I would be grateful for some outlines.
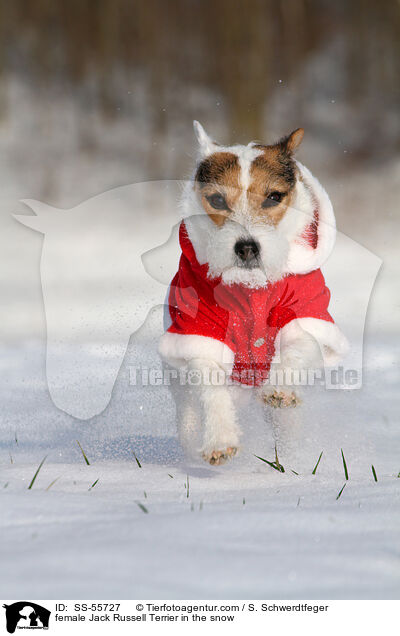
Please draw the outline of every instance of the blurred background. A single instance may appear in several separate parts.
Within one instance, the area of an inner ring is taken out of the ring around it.
[[[3,228],[1,281],[7,298],[31,298],[36,281],[32,258],[39,262],[41,236],[28,235],[10,216],[21,197],[37,198],[61,207],[71,207],[96,194],[126,184],[153,179],[178,179],[190,176],[195,151],[191,120],[199,119],[214,138],[222,143],[257,141],[271,142],[301,125],[307,131],[298,155],[325,185],[333,201],[340,230],[384,259],[381,285],[389,285],[398,274],[394,237],[398,229],[398,205],[400,185],[400,82],[400,1],[394,0],[194,0],[16,0],[0,0],[0,195]],[[23,310],[17,335],[43,333],[43,314],[36,309],[36,298],[27,315]],[[9,310],[4,312],[3,326],[9,338],[17,333]],[[396,323],[400,315],[386,310],[375,319]]]
[[[86,180],[86,195],[133,179],[176,178],[186,172],[192,141],[191,120],[197,116],[216,135],[227,141],[272,140],[300,124],[306,128],[306,149],[321,144],[327,157],[321,168],[335,170],[342,175],[352,168],[392,160],[400,150],[399,130],[400,3],[396,0],[233,0],[69,0],[17,0],[0,2],[1,46],[1,102],[2,146],[11,153],[9,171],[24,173],[23,184],[38,196],[54,199],[71,196],[70,188]],[[103,168],[95,178],[96,167]]]

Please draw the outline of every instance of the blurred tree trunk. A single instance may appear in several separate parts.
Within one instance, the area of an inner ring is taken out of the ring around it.
[[[46,95],[50,106],[54,91],[62,91],[80,102],[83,108],[100,112],[109,119],[120,117],[128,101],[126,88],[137,73],[147,87],[147,107],[135,114],[142,125],[149,126],[149,161],[157,174],[165,174],[167,160],[160,149],[171,127],[197,109],[187,95],[213,95],[221,99],[228,120],[229,136],[240,141],[264,138],[265,113],[280,79],[295,86],[291,98],[300,118],[307,108],[302,84],[293,85],[293,78],[300,77],[310,55],[322,47],[324,51],[331,37],[342,43],[345,59],[332,60],[327,77],[318,77],[321,84],[329,90],[329,72],[334,73],[344,94],[345,103],[367,123],[364,127],[369,153],[380,144],[378,139],[388,138],[384,116],[375,112],[383,98],[390,108],[397,108],[400,100],[398,84],[400,52],[400,4],[398,0],[335,0],[140,0],[0,0],[0,81],[0,114],[5,111],[4,79],[10,71],[24,82],[32,83]],[[395,139],[388,139],[388,147],[400,143]]]
[[[269,90],[270,78],[269,68],[272,42],[271,24],[267,18],[271,0],[253,0],[249,3],[241,2],[232,3],[228,0],[219,0],[219,2],[210,5],[210,30],[204,34],[207,38],[207,47],[210,51],[210,61],[215,67],[214,83],[222,92],[227,102],[229,115],[229,127],[236,139],[261,139],[263,131],[263,116],[266,96]]]

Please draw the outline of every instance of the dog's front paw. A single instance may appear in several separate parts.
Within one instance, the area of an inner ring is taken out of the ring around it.
[[[209,453],[203,452],[202,456],[204,460],[212,465],[219,465],[223,464],[230,459],[236,455],[238,451],[238,447],[229,447],[224,450],[214,450]]]
[[[281,390],[280,392],[275,389],[268,393],[263,393],[263,400],[265,404],[273,408],[294,408],[300,404],[301,404],[301,400],[297,394],[293,391],[290,392]]]

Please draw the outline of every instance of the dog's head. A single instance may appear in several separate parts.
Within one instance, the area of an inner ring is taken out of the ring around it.
[[[199,145],[199,156],[193,181],[186,187],[184,199],[186,216],[200,214],[200,218],[194,217],[188,219],[187,223],[189,234],[200,262],[208,263],[210,277],[221,276],[225,283],[239,283],[254,287],[259,287],[283,277],[288,260],[291,239],[299,220],[288,219],[288,212],[299,203],[299,183],[303,179],[294,155],[303,137],[304,131],[300,128],[274,144],[268,145],[252,142],[247,145],[222,146],[211,140],[199,122],[193,122]],[[312,194],[303,187],[303,202],[312,210]]]

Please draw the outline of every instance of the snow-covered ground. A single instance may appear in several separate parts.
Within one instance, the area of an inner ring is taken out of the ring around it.
[[[330,139],[306,137],[299,155],[328,189],[336,208],[339,228],[384,260],[369,307],[365,344],[363,388],[353,391],[310,389],[299,421],[272,428],[254,404],[240,414],[245,434],[242,454],[229,464],[218,468],[185,460],[176,440],[174,406],[166,387],[135,387],[129,384],[130,366],[160,367],[155,345],[161,332],[161,308],[155,309],[148,327],[132,337],[109,405],[101,415],[82,423],[54,407],[47,388],[45,369],[45,324],[39,266],[43,237],[23,227],[11,218],[20,198],[33,196],[67,208],[111,187],[146,178],[142,155],[151,142],[148,127],[127,120],[104,124],[64,96],[42,103],[39,92],[14,82],[10,97],[10,120],[0,128],[0,206],[2,229],[0,236],[0,283],[2,287],[0,365],[0,430],[1,558],[0,595],[4,598],[285,598],[289,599],[398,598],[400,590],[400,528],[399,342],[398,338],[399,304],[395,297],[400,274],[397,244],[400,161],[365,167],[351,163],[345,144],[350,124],[338,105],[322,103],[320,110],[331,123],[334,111],[341,132]],[[339,324],[352,341],[354,306],[358,317],[369,295],[362,294],[354,276],[355,255],[336,268],[336,290],[347,289],[347,319]],[[166,164],[175,153],[194,154],[190,120],[180,122],[172,143],[165,144]],[[165,241],[176,219],[150,209],[154,222],[146,225],[155,247]],[[273,461],[275,442],[286,473],[280,474],[253,456],[258,455]],[[216,118],[209,132],[225,134],[223,113]],[[344,450],[350,477],[340,498],[336,497],[346,481],[340,451]],[[94,152],[80,148],[83,129],[95,146]],[[333,170],[332,154],[338,155],[344,157],[340,174]],[[47,457],[31,490],[27,488],[42,458]],[[281,118],[268,137],[286,132]],[[311,473],[322,450],[323,455],[315,476]],[[71,251],[71,270],[77,264],[76,252]],[[140,232],[138,248],[150,237]],[[85,464],[77,439],[91,463]],[[374,481],[371,465],[376,469],[378,481]],[[45,133],[50,120],[52,134]]]
[[[175,437],[174,406],[165,387],[134,387],[129,384],[129,368],[143,358],[149,366],[158,365],[155,342],[158,320],[156,315],[150,327],[132,338],[108,409],[90,422],[79,422],[52,406],[43,376],[44,348],[35,342],[22,348],[3,347],[1,356],[3,369],[8,368],[7,380],[2,384],[1,470],[0,482],[2,499],[0,595],[4,598],[231,598],[342,599],[397,598],[400,591],[399,547],[400,507],[399,495],[400,445],[398,430],[399,345],[394,348],[392,338],[367,348],[364,387],[356,391],[331,391],[310,388],[302,419],[273,429],[253,404],[241,414],[245,436],[242,454],[228,465],[215,468],[201,462],[186,462]],[[276,440],[286,473],[279,473],[254,457],[254,453],[273,461]],[[337,496],[345,481],[340,448],[344,451],[350,477],[339,500]],[[27,488],[40,462],[47,457],[31,490]],[[82,445],[91,465],[85,463],[76,440]],[[323,455],[315,476],[311,473],[321,451]],[[378,481],[374,481],[371,465],[376,469]]]
[[[303,407],[295,421],[287,421],[283,411],[279,425],[266,421],[257,405],[251,404],[240,412],[244,436],[242,453],[229,464],[218,468],[184,459],[176,438],[174,406],[167,387],[132,385],[132,367],[160,368],[156,344],[162,330],[162,307],[154,307],[145,326],[132,336],[107,409],[87,422],[78,420],[53,406],[46,383],[44,318],[38,260],[33,257],[33,247],[39,255],[42,236],[15,224],[7,236],[19,235],[19,255],[14,254],[11,239],[4,253],[17,268],[3,271],[7,309],[4,325],[7,336],[1,345],[0,425],[1,560],[0,595],[4,598],[230,598],[343,599],[397,598],[400,591],[400,506],[399,497],[400,445],[398,408],[399,356],[393,277],[384,267],[385,287],[369,292],[380,261],[342,235],[325,271],[332,292],[333,314],[355,348],[354,364],[358,368],[365,308],[370,299],[370,313],[365,336],[362,389],[351,391],[307,388]],[[164,220],[143,226],[131,249],[164,243],[174,222]],[[273,460],[275,443],[286,472],[280,474],[254,456]],[[87,373],[98,374],[100,388],[105,365],[89,356]],[[339,499],[338,494],[346,482],[341,454],[343,448],[350,476]],[[31,489],[29,485],[40,462],[47,457]],[[88,288],[101,301],[101,290],[93,282]],[[78,252],[71,251],[71,267],[76,266]],[[315,476],[311,474],[322,450],[323,454]],[[86,466],[77,439],[91,463]],[[21,273],[30,269],[30,278],[22,280]],[[375,465],[378,481],[374,481],[371,465]],[[109,310],[102,314],[106,322],[112,314]],[[58,364],[65,364],[61,350]]]
[[[266,421],[258,405],[250,403],[240,412],[244,434],[242,453],[229,464],[218,468],[184,459],[176,438],[174,406],[167,387],[132,385],[132,368],[160,368],[156,343],[162,331],[162,306],[154,307],[145,325],[132,336],[106,411],[83,422],[56,408],[50,398],[45,373],[46,350],[39,267],[31,246],[40,253],[41,235],[19,226],[21,267],[8,274],[5,328],[7,335],[1,346],[0,425],[1,560],[0,595],[4,598],[232,598],[343,599],[396,598],[400,591],[399,535],[400,439],[398,432],[399,348],[393,298],[379,287],[369,296],[380,260],[341,234],[335,252],[324,270],[332,293],[332,313],[351,341],[353,361],[347,368],[360,368],[363,322],[368,301],[374,321],[366,321],[362,389],[342,391],[308,387],[303,407],[293,422],[284,411],[278,424]],[[139,233],[129,230],[134,251],[164,244],[175,221],[165,218],[153,224],[143,223]],[[107,326],[114,310],[104,304],[101,285],[83,280],[82,290],[94,293]],[[98,379],[100,391],[106,360],[88,355],[87,375]],[[273,461],[275,443],[286,473],[278,473],[254,455]],[[346,481],[341,454],[343,448],[350,476],[340,498],[336,499]],[[79,263],[78,244],[71,246],[71,268]],[[47,457],[31,489],[30,483],[43,457]],[[19,273],[31,268],[31,278],[22,282]],[[387,290],[393,290],[392,278],[384,271]],[[145,270],[134,273],[143,288]],[[66,362],[60,349],[58,363],[61,369]],[[85,464],[77,439],[91,463]],[[315,476],[313,469],[322,450],[323,454]],[[57,314],[62,331],[63,304]],[[4,256],[13,252],[10,241]],[[373,481],[372,464],[379,480]],[[61,281],[53,275],[56,288]]]

